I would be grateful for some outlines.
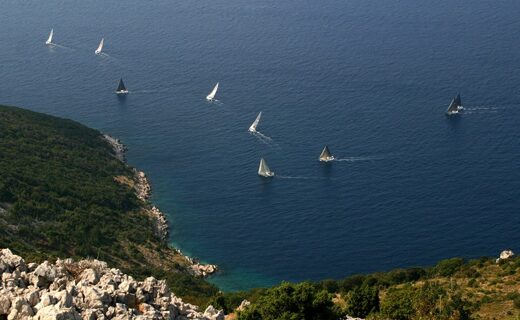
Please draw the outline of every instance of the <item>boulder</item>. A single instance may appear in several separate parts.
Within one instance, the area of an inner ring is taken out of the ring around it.
[[[37,289],[33,288],[30,289],[29,288],[25,294],[25,298],[31,307],[33,307],[37,304],[39,303],[40,299],[39,291]]]
[[[37,267],[31,275],[31,282],[34,286],[39,287],[44,287],[53,282],[57,275],[57,271],[55,266],[50,264],[47,260]]]
[[[3,272],[6,269],[12,270],[17,269],[20,271],[26,271],[27,269],[25,262],[20,256],[15,255],[8,249],[2,249],[0,252],[0,262],[2,267],[3,265],[4,270],[0,270]]]
[[[83,289],[85,307],[95,309],[102,308],[106,305],[108,305],[111,299],[110,298],[107,293],[102,291],[99,289],[95,287],[87,287]]]
[[[11,305],[11,300],[10,300],[8,295],[3,292],[0,292],[0,315],[7,315],[9,312]]]
[[[11,311],[8,316],[8,319],[11,320],[26,319],[34,315],[34,313],[31,307],[25,298],[20,297],[16,297],[12,302],[11,307]]]
[[[496,259],[496,263],[498,263],[502,260],[506,260],[511,258],[515,255],[514,254],[512,250],[505,250],[501,252],[499,258]]]
[[[97,273],[94,269],[90,268],[87,268],[80,274],[79,279],[83,281],[86,281],[86,283],[91,284],[95,284],[99,281],[99,277]]]
[[[250,307],[251,302],[247,300],[243,300],[239,306],[239,307],[236,308],[237,311],[244,311],[249,305]]]
[[[43,308],[36,313],[34,320],[82,320],[82,318],[77,312],[74,308],[60,308],[54,305],[50,305]]]
[[[211,305],[209,305],[204,312],[203,316],[208,319],[211,320],[224,320],[224,314],[222,310],[218,310],[216,309]]]

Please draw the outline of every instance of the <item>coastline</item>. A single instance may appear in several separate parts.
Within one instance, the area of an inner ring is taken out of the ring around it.
[[[134,183],[133,187],[138,198],[144,203],[143,210],[154,222],[154,233],[164,244],[168,246],[178,254],[185,259],[189,266],[188,270],[192,275],[205,278],[215,273],[219,270],[218,266],[214,264],[202,264],[198,258],[185,255],[180,249],[175,248],[168,244],[169,232],[169,225],[166,215],[156,206],[150,202],[152,187],[145,173],[133,167],[131,167],[134,173]],[[103,133],[102,136],[104,140],[108,142],[112,148],[114,153],[114,157],[129,167],[130,167],[126,162],[125,152],[129,149],[118,139]]]

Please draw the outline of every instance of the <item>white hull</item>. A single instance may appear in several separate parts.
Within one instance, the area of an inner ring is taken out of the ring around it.
[[[130,92],[127,90],[122,90],[120,91],[116,91],[116,94],[126,94]]]
[[[457,115],[461,113],[459,112],[463,110],[462,106],[461,108],[460,106],[457,110],[451,111],[446,112],[446,115],[450,116],[451,115]]]
[[[331,157],[327,157],[321,158],[318,160],[321,162],[329,162],[335,160],[335,159],[332,155]]]
[[[274,177],[274,172],[271,172],[267,173],[259,173],[260,176],[265,177]]]
[[[257,132],[256,129],[252,128],[250,128],[247,130],[251,133],[256,133]]]

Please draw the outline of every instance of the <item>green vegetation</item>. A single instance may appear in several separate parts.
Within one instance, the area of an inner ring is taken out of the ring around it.
[[[326,319],[330,315],[346,314],[371,320],[432,320],[501,319],[518,320],[520,316],[520,257],[496,264],[493,259],[485,258],[467,261],[457,258],[440,261],[436,266],[425,268],[398,269],[390,271],[364,275],[355,275],[339,280],[325,280],[318,283],[305,283],[305,287],[313,297],[326,297],[325,292],[334,304],[323,304],[310,319]],[[297,292],[298,285],[285,284],[269,289],[256,289],[250,292],[225,293],[213,301],[227,311],[234,310],[244,298],[252,302],[251,308],[234,315],[238,319],[308,319],[301,316],[301,310],[306,310],[310,300],[305,295],[285,293]]]
[[[379,298],[379,290],[377,286],[369,286],[365,284],[352,290],[347,296],[347,304],[346,313],[351,316],[364,318],[372,313],[378,312],[380,303]]]
[[[295,285],[283,282],[280,286],[269,289],[259,296],[257,302],[252,306],[243,311],[238,313],[238,320],[256,320],[260,319],[269,320],[275,320],[279,319],[288,320],[335,320],[339,318],[340,314],[340,309],[332,302],[332,295],[325,291],[310,283],[303,282]]]
[[[203,280],[194,278],[185,271],[186,263],[176,252],[164,244],[153,234],[152,221],[142,209],[146,205],[137,198],[133,188],[134,176],[132,170],[115,158],[111,146],[104,140],[99,132],[74,122],[17,108],[0,106],[0,206],[0,247],[8,247],[32,262],[61,257],[86,258],[98,258],[139,278],[151,275],[167,279],[172,289],[192,301],[199,302],[215,294],[217,289]],[[119,181],[130,181],[126,185]]]

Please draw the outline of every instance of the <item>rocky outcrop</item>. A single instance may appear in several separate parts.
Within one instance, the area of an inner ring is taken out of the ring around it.
[[[143,210],[150,216],[154,223],[154,232],[158,238],[159,238],[164,242],[168,241],[169,229],[167,220],[165,214],[160,211],[156,206],[149,206],[148,201],[151,195],[151,186],[144,172],[140,171],[134,169],[136,183],[134,187],[136,194],[139,199],[147,204],[147,207]]]
[[[184,255],[181,251],[177,249],[177,252],[183,256],[188,262],[190,266],[189,270],[192,274],[196,276],[205,277],[212,274],[217,272],[218,270],[218,266],[213,264],[204,264],[200,263],[199,259],[197,258],[190,257],[186,255]]]
[[[168,241],[169,235],[169,227],[166,215],[155,206],[150,204],[149,200],[151,196],[152,188],[150,183],[145,173],[134,168],[134,179],[135,183],[133,185],[136,195],[144,204],[143,211],[153,220],[153,229],[154,233],[159,239],[165,243]],[[183,255],[189,265],[188,271],[195,276],[205,277],[214,273],[218,270],[217,266],[213,264],[201,264],[197,258],[193,258]],[[124,154],[127,148],[117,139],[105,134],[104,137],[112,146],[114,150],[114,153],[118,159],[124,162]],[[178,250],[176,251],[182,255],[182,251]]]
[[[46,261],[40,264],[31,263],[27,264],[22,258],[14,254],[8,249],[1,249],[0,254],[0,318],[5,317],[10,320],[39,320],[76,319],[80,320],[123,319],[145,320],[150,319],[177,319],[224,320],[224,313],[210,306],[201,313],[196,306],[186,303],[169,291],[165,281],[151,277],[139,282],[117,269],[109,268],[105,262],[94,260],[83,260],[75,262],[71,259],[57,260],[54,264]]]
[[[150,198],[151,194],[151,186],[144,172],[134,169],[136,182],[135,187],[137,197],[144,202],[145,202]]]
[[[111,136],[107,134],[103,134],[104,139],[111,145],[114,152],[114,156],[123,163],[125,160],[125,153],[127,149],[120,141],[120,140]]]

